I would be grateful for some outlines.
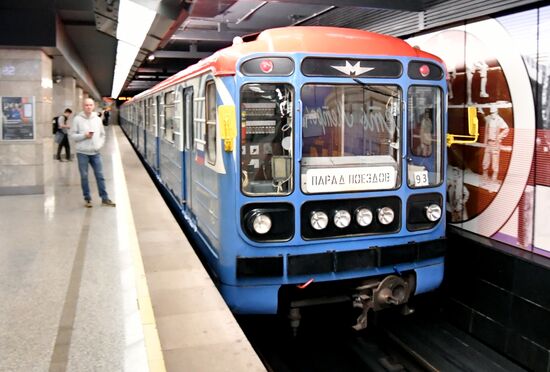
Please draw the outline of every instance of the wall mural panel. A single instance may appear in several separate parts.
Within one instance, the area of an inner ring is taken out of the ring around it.
[[[550,6],[502,17],[484,20],[407,39],[409,43],[443,58],[448,68],[449,101],[449,133],[467,134],[466,107],[476,106],[480,127],[480,136],[476,144],[455,145],[447,151],[449,158],[447,207],[448,221],[460,228],[513,245],[521,249],[532,250],[540,254],[550,255],[550,231],[547,227],[550,216],[550,108],[549,104],[550,58]]]
[[[538,74],[536,75],[538,104],[537,117],[537,133],[535,153],[534,198],[533,202],[534,218],[534,230],[533,243],[535,252],[550,256],[550,230],[549,226],[550,216],[550,7],[539,8],[539,19],[538,28],[539,34],[537,58],[535,60]]]

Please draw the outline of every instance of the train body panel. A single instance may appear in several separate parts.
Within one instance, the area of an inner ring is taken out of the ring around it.
[[[270,285],[264,284],[245,286],[235,286],[222,284],[219,289],[224,298],[233,311],[240,314],[275,314],[280,311],[279,296],[281,285]],[[414,271],[417,284],[415,294],[420,294],[431,291],[438,288],[443,280],[444,268],[443,258],[426,261],[422,266],[413,269],[408,265],[403,265],[403,269],[409,271]],[[394,268],[388,268],[383,270],[361,272],[362,277],[371,276],[390,275],[394,273]],[[332,280],[343,281],[350,278],[340,276]],[[357,273],[353,275],[356,277]]]
[[[408,288],[402,303],[411,294],[434,290],[442,282],[445,222],[441,209],[445,202],[445,171],[446,93],[445,70],[439,59],[384,36],[378,37],[356,30],[338,30],[339,34],[362,35],[376,41],[376,55],[349,52],[348,48],[305,52],[290,42],[289,51],[253,51],[253,42],[237,45],[178,74],[124,106],[122,127],[177,203],[206,259],[218,278],[222,295],[236,313],[274,313],[281,305],[283,292],[293,294],[297,285],[313,286],[349,282],[352,290],[363,287],[362,280],[375,278],[377,287],[388,277]],[[129,113],[139,106],[146,125],[137,124],[139,115]],[[294,33],[294,29],[275,32],[277,38]],[[391,39],[388,52],[381,53],[382,44]],[[228,119],[221,110],[228,107],[234,116]],[[142,127],[143,143],[133,130]],[[267,42],[261,33],[258,41]],[[338,29],[312,28],[316,31]]]

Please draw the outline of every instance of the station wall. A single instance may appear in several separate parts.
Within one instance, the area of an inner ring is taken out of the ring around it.
[[[478,113],[480,137],[476,143],[468,145],[454,145],[448,149],[449,162],[448,175],[448,221],[462,229],[509,244],[519,249],[550,257],[550,230],[547,226],[550,219],[550,5],[508,15],[471,22],[409,38],[408,42],[441,57],[447,65],[449,86],[449,133],[467,134],[466,106],[476,106]]]

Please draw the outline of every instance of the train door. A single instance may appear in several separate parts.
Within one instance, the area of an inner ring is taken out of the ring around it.
[[[161,114],[162,122],[161,130],[159,133],[160,142],[159,152],[160,156],[159,171],[166,186],[180,203],[182,191],[182,179],[180,150],[181,136],[181,118],[179,114],[180,110],[176,109],[180,104],[179,89],[167,91],[163,93],[163,109]]]
[[[130,124],[129,128],[130,130],[128,131],[130,138],[131,142],[134,143],[134,135],[135,131],[134,127],[135,123],[134,118],[134,113],[135,109],[134,106],[130,106],[129,110],[128,111],[128,119]]]
[[[194,91],[193,87],[188,87],[184,89],[183,96],[183,111],[182,115],[183,121],[184,140],[183,155],[183,163],[182,167],[184,176],[183,179],[184,181],[182,186],[183,198],[186,202],[186,209],[192,209],[192,187],[191,189],[192,181],[191,163],[193,160],[193,156],[192,152],[194,135],[193,124],[193,115]]]
[[[197,193],[195,187],[199,174],[200,168],[199,164],[204,164],[204,142],[202,142],[201,132],[203,124],[201,116],[201,112],[204,105],[204,97],[200,97],[201,93],[201,88],[193,96],[193,137],[191,145],[191,155],[189,163],[191,167],[190,171],[191,177],[189,186],[191,189],[191,210],[195,209],[195,201],[197,197]]]
[[[143,101],[139,101],[137,105],[137,111],[138,111],[136,124],[135,127],[135,146],[139,149],[140,145],[140,141],[141,137],[140,132],[141,127],[143,124],[143,105],[144,107]]]
[[[157,170],[159,175],[161,175],[165,185],[167,181],[165,171],[165,158],[168,154],[165,147],[166,129],[166,103],[165,94],[164,92],[157,95],[157,107],[159,107],[159,118],[158,139],[158,144],[157,148],[158,152],[157,157],[158,161],[157,162],[158,166]]]
[[[203,200],[205,196],[204,188],[208,185],[204,185],[205,163],[205,143],[206,145],[205,136],[206,127],[205,116],[205,82],[201,79],[198,91],[195,91],[193,97],[193,111],[192,140],[190,157],[189,162],[190,168],[189,172],[190,176],[188,188],[190,188],[190,198],[191,202],[189,207],[195,216],[201,208],[205,201]]]
[[[160,94],[155,97],[156,107],[156,115],[155,140],[155,144],[154,148],[155,150],[155,154],[153,160],[153,167],[157,173],[159,173],[160,153],[159,155],[160,149],[160,133],[163,126],[163,120],[162,122],[163,117],[162,110],[162,99]]]
[[[141,103],[142,107],[141,115],[141,119],[138,128],[138,134],[139,138],[138,143],[138,150],[143,153],[144,147],[144,132],[146,116],[146,109],[147,105],[145,100],[144,99]]]
[[[148,127],[149,115],[150,107],[149,109],[148,101],[143,100],[144,108],[144,117],[143,124],[141,130],[141,135],[142,139],[139,148],[139,150],[143,156],[146,156],[146,131]]]
[[[146,135],[145,145],[146,147],[145,158],[148,164],[154,169],[154,160],[156,156],[155,153],[156,153],[155,146],[156,140],[155,136],[157,125],[157,118],[156,99],[151,97],[148,101],[149,112],[149,117],[147,122]]]

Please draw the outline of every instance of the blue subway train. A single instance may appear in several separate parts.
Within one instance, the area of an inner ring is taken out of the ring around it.
[[[445,225],[445,151],[447,91],[445,67],[440,59],[396,38],[359,30],[328,27],[288,27],[263,31],[257,35],[235,39],[233,44],[140,94],[121,106],[121,127],[172,199],[216,278],[222,296],[235,314],[272,314],[285,311],[297,318],[300,307],[346,300],[363,309],[355,328],[365,328],[368,312],[406,304],[411,296],[437,289],[443,278]]]

